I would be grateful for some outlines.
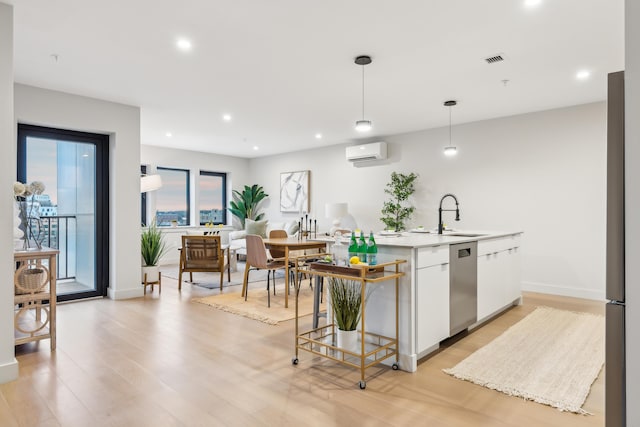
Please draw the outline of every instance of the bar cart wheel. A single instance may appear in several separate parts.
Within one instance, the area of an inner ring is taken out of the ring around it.
[[[395,363],[393,363],[392,368],[393,370],[397,370],[399,369],[399,365],[396,361]]]
[[[299,361],[298,357],[293,357],[292,360],[291,359],[293,365],[297,365],[299,362]]]
[[[360,389],[363,389],[363,391],[366,387],[366,382],[362,380],[360,382],[359,380],[359,385]]]

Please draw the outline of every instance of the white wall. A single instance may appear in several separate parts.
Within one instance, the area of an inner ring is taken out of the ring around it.
[[[640,263],[640,222],[637,217],[640,210],[640,140],[640,85],[640,30],[638,26],[640,19],[640,2],[627,0],[625,14],[626,23],[625,96],[625,195],[626,217],[625,225],[626,259],[626,344],[627,426],[640,426],[640,408],[637,403],[640,399],[640,327]]]
[[[11,201],[13,196],[12,185],[16,176],[16,148],[14,130],[13,109],[13,7],[0,2],[0,184],[0,199],[4,200],[3,207],[0,214],[0,242],[4,243],[0,247],[0,314],[0,383],[10,382],[18,377],[18,366],[15,356],[13,318],[13,300],[14,296],[13,275],[14,268],[13,259],[13,247],[5,243],[12,242],[13,213]]]
[[[143,290],[140,284],[140,241],[139,236],[140,198],[139,185],[131,185],[139,182],[140,154],[140,108],[39,88],[15,84],[15,118],[18,123],[23,123],[105,134],[110,134],[109,197],[110,201],[109,222],[109,270],[110,274],[108,292],[109,298],[120,299],[142,296]]]
[[[324,203],[348,200],[350,212],[365,231],[383,229],[383,224],[379,219],[383,201],[387,199],[384,189],[393,171],[420,174],[413,203],[417,209],[408,227],[419,225],[435,227],[438,220],[437,211],[441,196],[450,191],[460,200],[461,222],[454,223],[452,213],[445,213],[444,222],[462,229],[521,230],[525,232],[523,254],[523,287],[528,290],[604,300],[606,156],[606,106],[603,102],[453,126],[453,141],[460,153],[454,158],[445,158],[441,151],[448,142],[448,127],[382,138],[389,143],[389,160],[369,167],[354,167],[345,160],[344,145],[251,160],[253,181],[264,186],[270,197],[267,218],[298,217],[279,213],[279,172],[311,170],[311,211],[325,231],[330,225],[330,220],[324,217]]]

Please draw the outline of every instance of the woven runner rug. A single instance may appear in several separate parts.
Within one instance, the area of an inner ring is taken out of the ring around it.
[[[599,315],[572,312],[545,307],[538,307],[530,314],[510,328],[494,340],[469,356],[454,367],[443,371],[455,377],[510,395],[520,397],[557,408],[562,411],[569,411],[582,414],[589,414],[581,408],[604,363],[605,337],[604,329],[605,325],[604,317]]]
[[[250,287],[247,300],[240,296],[241,286],[237,286],[238,292],[229,292],[195,299],[191,301],[208,305],[217,309],[256,320],[273,325],[295,318],[295,295],[292,287],[289,297],[289,307],[284,309],[284,286],[279,279],[275,297],[271,289],[271,307],[267,307],[266,281],[264,287]],[[299,316],[305,316],[313,313],[313,290],[307,285],[308,281],[303,283],[299,295]],[[321,311],[325,310],[324,301],[320,306]]]

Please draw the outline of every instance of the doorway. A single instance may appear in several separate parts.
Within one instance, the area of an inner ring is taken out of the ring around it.
[[[108,228],[109,195],[108,186],[108,156],[109,136],[105,135],[18,124],[17,170],[17,180],[26,183],[41,181],[46,188],[33,204],[42,230],[39,236],[44,246],[60,250],[57,261],[57,301],[66,301],[92,297],[105,296],[108,282],[108,255],[109,251]]]

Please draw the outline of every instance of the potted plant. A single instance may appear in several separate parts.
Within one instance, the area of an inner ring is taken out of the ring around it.
[[[250,187],[245,185],[242,192],[233,189],[233,201],[231,201],[229,211],[239,220],[242,230],[245,226],[245,219],[251,219],[257,221],[263,218],[264,214],[259,212],[259,204],[269,195],[264,192],[263,187],[256,184]]]
[[[168,248],[164,240],[164,236],[157,226],[156,219],[154,218],[150,225],[141,232],[141,253],[143,263],[141,277],[141,281],[145,282],[145,272],[147,275],[147,281],[157,281],[159,270],[158,264],[161,257],[166,253]]]
[[[357,329],[361,316],[362,301],[361,300],[361,282],[337,277],[329,277],[329,292],[331,300],[331,304],[334,320],[338,328],[337,335],[337,346],[348,351],[357,351]]]
[[[415,191],[414,182],[419,176],[413,172],[407,175],[399,173],[392,172],[391,177],[391,182],[388,183],[384,191],[391,196],[391,200],[384,202],[382,211],[383,217],[380,218],[387,230],[402,231],[405,227],[404,223],[416,209],[412,206],[407,206],[406,201]]]

